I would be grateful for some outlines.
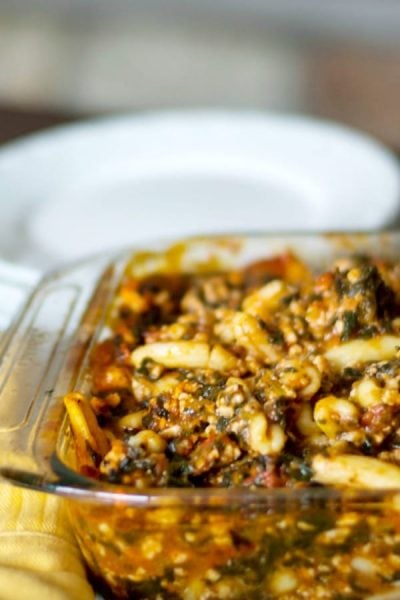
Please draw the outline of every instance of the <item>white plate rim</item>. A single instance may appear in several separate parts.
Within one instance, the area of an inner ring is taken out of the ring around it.
[[[51,128],[42,132],[32,134],[4,145],[0,149],[0,193],[2,188],[11,197],[16,213],[21,206],[29,207],[46,197],[46,176],[36,179],[37,190],[29,190],[25,177],[27,165],[50,158],[56,147],[59,152],[78,151],[80,147],[93,144],[100,145],[106,143],[106,138],[120,135],[122,132],[139,135],[146,139],[150,132],[175,129],[178,133],[192,130],[194,135],[205,128],[220,130],[255,128],[266,131],[274,127],[282,130],[297,129],[335,137],[364,150],[376,164],[380,163],[382,169],[386,171],[382,196],[377,204],[381,215],[378,226],[382,227],[390,223],[397,213],[400,196],[400,172],[396,158],[386,147],[376,140],[361,132],[340,124],[307,116],[247,110],[205,110],[201,109],[152,112],[108,116],[74,122]],[[164,157],[161,150],[161,162]],[[341,208],[346,211],[346,205]]]

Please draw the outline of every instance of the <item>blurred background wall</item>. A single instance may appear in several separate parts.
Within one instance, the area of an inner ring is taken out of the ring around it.
[[[76,118],[118,111],[134,111],[163,108],[206,107],[252,108],[305,113],[336,119],[372,133],[400,151],[400,2],[395,0],[256,0],[42,0],[0,0],[0,142],[39,127]]]

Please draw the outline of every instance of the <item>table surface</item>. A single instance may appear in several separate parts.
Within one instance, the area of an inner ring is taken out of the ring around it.
[[[0,145],[19,137],[51,127],[68,123],[83,118],[88,118],[96,115],[71,114],[63,112],[55,112],[36,110],[19,109],[14,107],[0,106]]]

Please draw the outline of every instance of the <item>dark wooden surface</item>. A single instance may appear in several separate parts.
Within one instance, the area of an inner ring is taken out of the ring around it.
[[[54,126],[68,123],[91,115],[74,114],[59,112],[54,112],[34,110],[20,109],[11,107],[0,106],[0,145],[22,136]]]

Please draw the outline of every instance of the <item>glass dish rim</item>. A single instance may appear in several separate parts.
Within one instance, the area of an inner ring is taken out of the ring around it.
[[[179,507],[186,506],[220,508],[233,508],[249,506],[266,506],[283,509],[289,506],[311,506],[315,503],[334,504],[349,504],[354,507],[360,505],[400,504],[400,488],[384,489],[341,488],[315,486],[292,488],[258,488],[252,489],[244,487],[226,488],[190,488],[178,487],[137,489],[132,487],[95,480],[81,475],[66,465],[54,454],[50,459],[57,479],[53,481],[27,471],[2,468],[1,474],[21,487],[52,494],[73,500],[103,504],[118,504],[135,507]]]

